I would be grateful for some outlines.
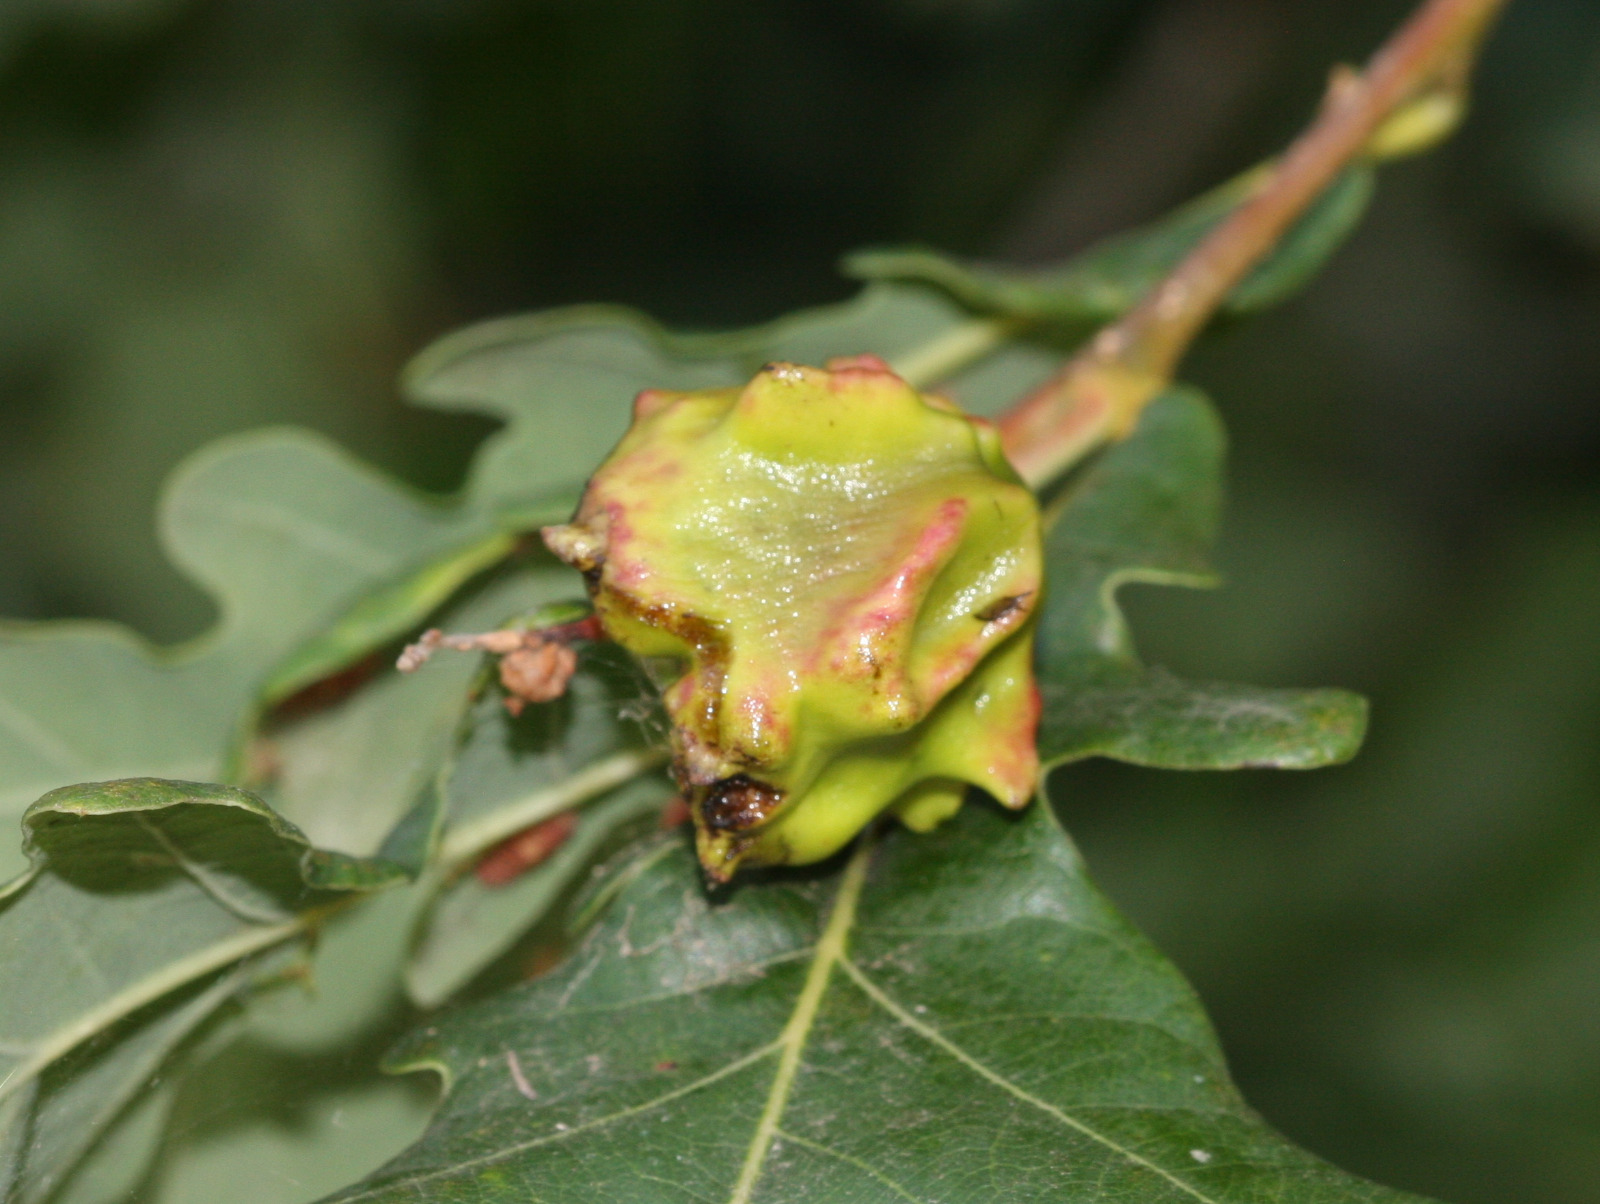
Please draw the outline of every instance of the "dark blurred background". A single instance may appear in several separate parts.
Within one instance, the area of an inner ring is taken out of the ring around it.
[[[265,423],[307,423],[423,487],[452,488],[487,424],[406,409],[392,383],[407,356],[454,325],[511,310],[590,300],[632,303],[689,328],[745,324],[851,293],[832,265],[854,245],[914,240],[1020,263],[1043,263],[1160,211],[1276,149],[1308,115],[1332,61],[1361,59],[1407,11],[1399,0],[20,0],[0,2],[0,615],[115,617],[166,643],[203,630],[209,604],[161,561],[150,521],[162,478],[182,455],[216,435]],[[1103,884],[1200,986],[1248,1096],[1279,1128],[1350,1169],[1463,1204],[1600,1202],[1600,426],[1600,7],[1591,0],[1515,0],[1484,61],[1471,124],[1438,154],[1390,168],[1364,229],[1303,299],[1208,339],[1187,372],[1216,395],[1234,434],[1231,517],[1220,558],[1230,585],[1213,595],[1135,588],[1127,599],[1147,654],[1179,671],[1274,684],[1344,684],[1373,698],[1374,734],[1354,766],[1313,775],[1163,775],[1095,764],[1062,775],[1061,806]]]

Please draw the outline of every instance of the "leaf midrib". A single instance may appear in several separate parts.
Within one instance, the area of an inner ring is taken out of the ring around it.
[[[135,981],[113,995],[42,1037],[32,1045],[32,1056],[15,1067],[0,1082],[0,1100],[20,1089],[57,1059],[97,1033],[184,984],[306,932],[332,909],[324,908],[306,912],[292,920],[277,925],[248,928],[169,963]]]
[[[527,1140],[483,1156],[427,1172],[409,1175],[359,1194],[340,1198],[343,1204],[372,1199],[398,1187],[410,1187],[506,1159],[543,1145],[563,1143],[585,1133],[651,1110],[671,1100],[688,1095],[777,1054],[779,1058],[738,1176],[727,1199],[728,1204],[749,1204],[776,1143],[787,1139],[837,1158],[840,1153],[789,1133],[781,1126],[808,1041],[837,968],[842,970],[869,999],[896,1021],[1018,1100],[1042,1111],[1123,1160],[1161,1178],[1200,1204],[1221,1204],[1175,1174],[994,1071],[934,1027],[921,1021],[889,997],[848,955],[849,937],[870,927],[855,923],[875,841],[868,837],[861,844],[844,871],[823,931],[816,944],[775,960],[786,961],[809,955],[811,961],[789,1017],[777,1039],[750,1051],[710,1073],[659,1096],[581,1124]],[[915,1200],[901,1185],[888,1181],[868,1165],[857,1164],[896,1193]],[[1166,1032],[1164,1026],[1138,1020]]]
[[[794,1009],[778,1040],[780,1058],[762,1112],[750,1142],[741,1171],[729,1199],[729,1204],[748,1204],[778,1132],[778,1127],[788,1101],[803,1053],[835,966],[845,961],[845,948],[857,911],[874,843],[870,835],[862,842],[846,867],[825,930],[815,947],[815,953]]]

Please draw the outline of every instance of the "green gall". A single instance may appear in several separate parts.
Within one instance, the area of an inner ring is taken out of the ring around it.
[[[573,522],[543,532],[550,549],[584,573],[604,632],[638,656],[663,684],[677,779],[694,817],[700,859],[710,877],[725,881],[741,865],[805,864],[829,857],[885,809],[915,830],[927,830],[955,812],[969,783],[1018,808],[1030,799],[1039,767],[1034,742],[1039,706],[1031,671],[1032,619],[1041,586],[1041,540],[1037,502],[1005,460],[993,428],[937,396],[921,395],[873,356],[831,361],[827,370],[772,363],[742,389],[641,393],[628,434],[591,479]]]

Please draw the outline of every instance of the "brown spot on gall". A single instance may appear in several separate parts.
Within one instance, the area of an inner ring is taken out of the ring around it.
[[[997,622],[1008,618],[1025,607],[1029,594],[1020,594],[1000,598],[986,607],[974,613],[974,618],[983,622]]]
[[[781,804],[784,796],[782,791],[768,784],[758,782],[744,774],[738,774],[713,784],[699,804],[701,817],[706,828],[713,831],[741,831],[757,826],[771,816]]]

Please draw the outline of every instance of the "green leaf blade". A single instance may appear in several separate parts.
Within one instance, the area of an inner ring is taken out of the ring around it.
[[[1046,687],[1040,730],[1040,760],[1053,765],[1098,755],[1151,768],[1223,770],[1251,768],[1308,769],[1343,763],[1356,754],[1366,731],[1367,705],[1363,698],[1343,690],[1268,689],[1224,683],[1189,683],[1157,669],[1127,684],[1076,689]]]
[[[519,542],[516,533],[498,531],[447,553],[387,587],[365,594],[342,616],[278,664],[261,689],[261,699],[269,705],[285,699],[306,686],[332,674],[370,651],[413,629],[474,576],[506,558]]]
[[[64,783],[149,776],[196,781],[223,779],[272,669],[370,592],[384,589],[419,565],[454,556],[479,520],[418,498],[351,459],[327,441],[300,431],[263,431],[223,440],[192,457],[175,475],[163,501],[162,532],[175,560],[217,599],[222,618],[208,635],[179,649],[157,650],[116,626],[94,623],[0,625],[0,815],[18,816],[31,800]],[[14,849],[0,850],[0,874],[15,869]],[[339,655],[367,650],[345,637]],[[383,625],[363,640],[388,634]],[[321,654],[318,669],[334,663]]]
[[[145,1088],[176,1048],[242,988],[241,975],[224,975],[177,1006],[169,1008],[147,1023],[134,1022],[131,1033],[104,1048],[84,1047],[42,1077],[37,1105],[30,1096],[18,1096],[29,1106],[16,1123],[26,1129],[26,1143],[8,1179],[0,1169],[0,1188],[9,1204],[41,1204],[53,1196],[79,1162]]]
[[[929,837],[888,836],[851,907],[850,876],[769,882],[708,903],[686,850],[663,855],[631,881],[564,970],[442,1019],[398,1055],[401,1065],[442,1069],[451,1091],[424,1141],[373,1177],[329,1200],[765,1200],[1118,1201],[1129,1199],[1234,1204],[1281,1198],[1343,1204],[1396,1204],[1413,1198],[1342,1175],[1269,1133],[1229,1085],[1213,1035],[1183,979],[1099,897],[1046,807],[1014,817],[974,807]],[[795,1049],[793,1081],[782,1082],[784,1051]],[[820,982],[810,1016],[806,990]]]
[[[33,872],[0,900],[0,976],[7,1002],[0,1028],[0,1097],[20,1089],[57,1059],[141,1008],[188,984],[303,932],[306,911],[349,891],[380,889],[402,879],[396,868],[334,854],[313,855],[312,847],[298,831],[247,792],[224,786],[137,779],[61,788],[37,802],[25,819]]]
[[[1120,316],[1148,294],[1198,243],[1250,194],[1262,168],[1220,186],[1145,228],[1105,240],[1060,265],[1040,270],[1024,270],[958,260],[927,248],[868,248],[846,257],[844,272],[859,279],[923,284],[937,288],[971,311],[1027,325],[1058,327],[1080,332]],[[1375,187],[1375,173],[1369,165],[1351,167],[1331,184],[1262,261],[1233,289],[1220,308],[1223,314],[1242,315],[1282,303],[1301,290],[1322,268],[1353,232],[1365,212]]]
[[[1225,441],[1221,424],[1203,395],[1178,387],[1153,402],[1134,433],[1090,464],[1054,507],[1046,543],[1051,582],[1041,615],[1038,665],[1043,703],[1039,741],[1041,761],[1052,764],[1099,756],[1165,769],[1313,768],[1344,762],[1358,751],[1366,729],[1365,700],[1342,690],[1268,689],[1222,683],[1192,683],[1140,663],[1115,593],[1131,582],[1201,586],[1215,584],[1208,557],[1220,519]]]
[[[619,828],[658,813],[670,792],[662,783],[638,780],[580,812],[574,834],[545,862],[507,884],[489,888],[466,872],[438,891],[418,925],[405,973],[406,986],[413,1001],[425,1008],[438,1006],[513,944],[518,937],[544,915]]]
[[[1207,401],[1196,391],[1178,387],[1152,402],[1132,436],[1106,450],[1050,509],[1046,548],[1048,586],[1039,628],[1039,667],[1042,680],[1076,684],[1125,676],[1137,671],[1133,643],[1115,599],[1115,590],[1130,581],[1207,587],[1216,581],[1208,559],[1222,511],[1221,467],[1225,444],[1221,423]]]

